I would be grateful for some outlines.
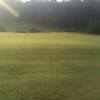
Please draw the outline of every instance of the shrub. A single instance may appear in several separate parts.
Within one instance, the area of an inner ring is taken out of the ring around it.
[[[16,31],[16,33],[28,33],[25,31]]]
[[[91,33],[100,35],[100,20],[96,20],[98,21],[90,22],[88,25],[88,32]]]
[[[76,29],[72,28],[66,28],[65,27],[64,32],[76,32]]]
[[[40,31],[41,30],[34,28],[32,28],[28,31],[31,33],[39,33]]]
[[[4,27],[0,25],[0,32],[6,32],[5,28]]]

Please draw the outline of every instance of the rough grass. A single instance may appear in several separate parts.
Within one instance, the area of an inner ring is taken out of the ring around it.
[[[35,34],[17,34],[9,33],[7,34],[0,34],[0,100],[100,100],[100,44],[99,46],[100,41],[100,37],[96,36],[88,35],[83,35],[74,33],[70,34],[61,33],[55,34],[57,33],[51,33],[45,34],[47,33]]]

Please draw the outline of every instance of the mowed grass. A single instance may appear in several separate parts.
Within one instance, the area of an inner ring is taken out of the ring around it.
[[[100,36],[86,35],[81,34],[77,33],[51,33],[29,34],[22,34],[6,33],[8,34],[1,33],[0,36],[0,100],[100,100]]]

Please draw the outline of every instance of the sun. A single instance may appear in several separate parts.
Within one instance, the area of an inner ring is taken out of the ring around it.
[[[32,1],[30,0],[19,0],[24,3]]]

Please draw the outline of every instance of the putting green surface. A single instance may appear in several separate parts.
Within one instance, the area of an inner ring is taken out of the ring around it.
[[[1,33],[0,36],[0,100],[100,100],[100,36],[86,35],[75,33],[50,33],[30,34],[26,34],[6,33],[8,34]]]

